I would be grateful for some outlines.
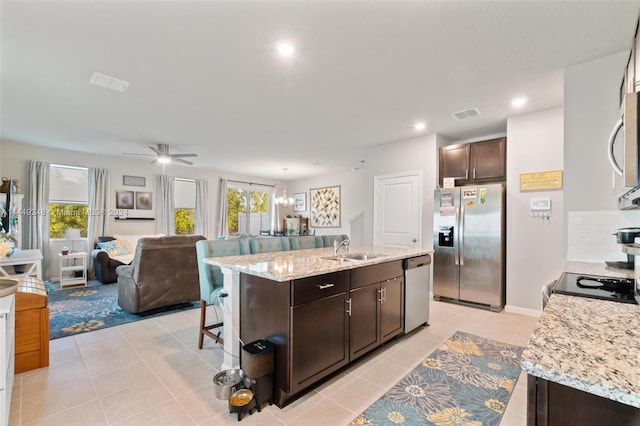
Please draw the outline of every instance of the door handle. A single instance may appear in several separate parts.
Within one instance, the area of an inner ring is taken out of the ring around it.
[[[352,307],[351,302],[352,304],[351,298],[350,298],[346,300],[345,301],[348,307],[346,308],[346,312],[350,317],[352,314]]]
[[[459,249],[456,245],[454,248],[454,265],[458,265],[460,264],[459,253]],[[460,207],[456,207],[455,212],[455,223],[458,224],[459,222],[460,214],[459,216]],[[457,235],[455,235],[456,230],[455,226],[452,231],[452,233],[451,237],[454,241],[454,247],[456,244],[455,245],[456,238],[457,240]],[[460,231],[459,227],[457,232],[459,232]]]
[[[330,288],[335,286],[335,284],[333,283],[328,283],[324,284],[320,284],[319,283],[318,288],[322,290],[325,289]]]
[[[458,250],[459,252],[459,263],[460,265],[464,265],[464,214],[465,210],[464,205],[461,205],[460,222],[458,238],[459,244]]]
[[[623,176],[623,171],[616,161],[614,154],[614,144],[615,138],[617,134],[623,125],[623,119],[620,119],[615,125],[609,137],[609,152],[608,150],[609,161],[614,170],[619,176]]]

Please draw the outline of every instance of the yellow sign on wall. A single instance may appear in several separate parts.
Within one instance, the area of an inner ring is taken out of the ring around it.
[[[562,181],[562,173],[561,169],[556,171],[551,171],[532,173],[520,174],[520,191],[532,191],[541,190],[562,189],[563,182]]]

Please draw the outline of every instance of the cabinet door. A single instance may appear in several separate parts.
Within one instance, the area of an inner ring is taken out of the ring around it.
[[[506,138],[495,139],[471,144],[471,180],[500,179],[505,178]]]
[[[292,308],[291,327],[291,394],[298,391],[347,364],[348,360],[348,317],[345,309],[347,292],[301,305]]]
[[[381,344],[392,338],[402,333],[404,326],[403,310],[404,302],[403,294],[404,284],[404,280],[401,276],[381,283],[381,287],[383,298],[380,308],[380,318]]]
[[[381,296],[379,283],[375,283],[355,289],[350,291],[351,306],[350,329],[350,361],[358,357],[377,347],[380,343],[379,320],[379,314],[380,300]]]
[[[469,157],[470,149],[469,144],[464,144],[462,145],[453,145],[440,148],[439,153],[439,169],[440,185],[443,185],[443,178],[456,178],[456,181],[465,181],[469,179]]]

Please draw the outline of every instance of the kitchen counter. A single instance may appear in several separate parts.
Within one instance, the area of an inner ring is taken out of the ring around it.
[[[571,261],[566,263],[565,272],[603,276],[622,278],[634,278],[634,270],[631,269],[627,270],[609,267],[603,262],[579,262]]]
[[[318,275],[347,270],[434,253],[431,249],[396,248],[376,246],[351,246],[350,253],[374,253],[384,255],[370,259],[354,261],[339,261],[328,258],[333,256],[333,248],[328,248],[286,251],[236,256],[214,257],[204,259],[205,263],[220,267],[224,278],[223,290],[229,295],[224,298],[224,317],[223,338],[225,351],[221,369],[227,369],[234,368],[239,366],[240,302],[240,273],[268,279],[277,283]],[[345,252],[341,247],[340,254]]]
[[[357,268],[359,267],[433,253],[431,249],[398,248],[377,246],[351,246],[349,253],[371,253],[383,255],[372,259],[352,261],[338,261],[328,258],[333,256],[333,248],[328,248],[284,251],[247,255],[206,258],[204,262],[213,265],[228,268],[235,271],[261,277],[280,282],[333,272]],[[339,255],[344,254],[344,249],[340,248]]]
[[[629,304],[556,294],[553,293],[522,355],[521,368],[529,374],[540,378],[635,407],[640,409],[640,364],[637,357],[640,352],[640,305]]]

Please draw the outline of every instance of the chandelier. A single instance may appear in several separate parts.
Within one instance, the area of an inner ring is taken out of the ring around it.
[[[283,168],[284,176],[284,189],[283,193],[281,197],[276,197],[275,200],[276,205],[280,205],[285,207],[288,206],[292,206],[294,203],[294,198],[290,197],[291,198],[287,198],[287,194],[286,183],[287,182],[286,177],[287,168]]]

